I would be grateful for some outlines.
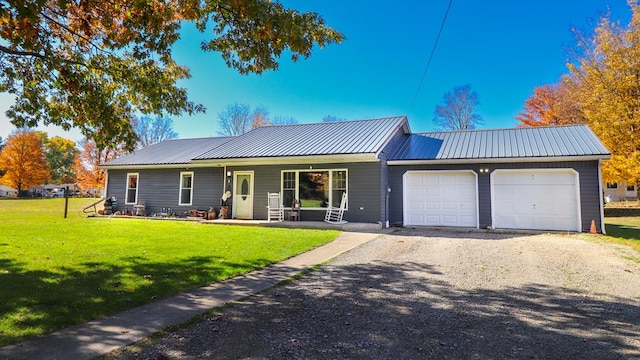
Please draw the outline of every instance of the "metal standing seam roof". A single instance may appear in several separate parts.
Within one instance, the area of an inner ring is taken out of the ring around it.
[[[381,150],[388,140],[399,127],[406,126],[408,132],[408,123],[405,116],[393,117],[367,120],[274,126],[261,127],[239,136],[228,142],[196,156],[195,160],[279,157],[348,154],[357,154],[376,153]]]
[[[453,131],[421,133],[408,135],[402,144],[391,155],[389,160],[437,160],[523,158],[589,156],[599,156],[606,157],[611,154],[587,125],[570,125],[568,126],[539,127],[485,130]]]
[[[152,165],[162,165],[189,164],[194,157],[223,144],[235,137],[212,137],[210,138],[176,139],[168,140],[152,145],[129,154],[110,161],[101,165],[106,167],[113,166]]]

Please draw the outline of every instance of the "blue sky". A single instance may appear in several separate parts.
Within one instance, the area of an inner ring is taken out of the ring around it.
[[[384,1],[286,0],[284,5],[298,9],[320,12],[329,25],[342,32],[347,37],[343,43],[316,50],[309,59],[293,62],[285,55],[278,70],[261,75],[241,75],[225,66],[218,53],[203,53],[198,44],[207,37],[188,26],[183,29],[182,37],[173,50],[178,63],[191,67],[192,78],[181,82],[188,90],[191,100],[205,105],[207,113],[194,116],[173,117],[174,127],[180,138],[217,136],[217,116],[227,105],[235,102],[267,108],[271,115],[297,119],[301,123],[319,122],[325,114],[351,120],[401,115],[407,115],[413,132],[433,130],[433,112],[443,95],[458,85],[469,84],[478,93],[480,101],[477,111],[483,118],[482,128],[508,128],[517,125],[515,117],[536,86],[556,82],[566,70],[566,49],[575,43],[571,27],[590,30],[597,19],[609,10],[613,18],[628,22],[630,11],[625,0],[606,1],[592,0],[488,1],[454,0],[427,74],[418,92],[418,86],[450,0],[409,1],[405,0]],[[5,138],[14,128],[3,115],[12,98],[3,93],[0,97],[0,136]],[[78,140],[82,137],[76,130],[68,133],[48,128],[50,134]]]

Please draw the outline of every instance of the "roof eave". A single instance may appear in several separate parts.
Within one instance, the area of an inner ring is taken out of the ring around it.
[[[605,160],[611,157],[610,155],[591,155],[569,156],[536,157],[486,158],[460,159],[428,159],[406,160],[388,160],[386,164],[393,165],[418,165],[441,164],[469,164],[492,163],[521,163],[544,162],[577,161],[588,161]]]
[[[162,164],[143,164],[109,165],[100,165],[99,168],[106,170],[134,169],[164,169],[187,168],[194,168],[215,167],[219,167],[224,166],[217,163],[212,163],[202,164],[190,162],[188,163]]]

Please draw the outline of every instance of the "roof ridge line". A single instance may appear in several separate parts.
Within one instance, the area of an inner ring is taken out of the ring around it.
[[[446,133],[454,133],[477,132],[481,132],[504,131],[514,131],[532,129],[551,129],[555,128],[576,127],[588,127],[588,124],[565,124],[561,125],[535,126],[526,127],[504,128],[478,129],[454,130],[442,130],[434,131],[416,132],[412,132],[412,134],[423,134]]]

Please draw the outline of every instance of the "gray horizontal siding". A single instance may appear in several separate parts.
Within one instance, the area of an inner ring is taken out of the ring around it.
[[[267,219],[267,193],[272,192],[281,192],[281,170],[348,169],[348,204],[349,208],[344,215],[345,220],[353,222],[378,223],[382,220],[380,207],[382,202],[380,194],[381,182],[381,165],[379,161],[369,163],[351,163],[315,164],[311,163],[279,165],[247,166],[228,167],[226,171],[254,171],[254,219]],[[301,214],[302,221],[320,221],[324,219],[325,210],[303,210]]]
[[[403,166],[395,165],[389,167],[389,184],[392,189],[390,196],[389,205],[390,223],[397,225],[402,225],[403,219],[403,204],[402,177],[405,172],[412,170],[472,170],[478,173],[479,224],[482,229],[492,225],[491,210],[491,172],[497,169],[532,169],[555,168],[571,168],[579,173],[581,204],[582,232],[589,232],[591,221],[595,220],[598,231],[602,229],[600,213],[600,185],[598,181],[598,161],[581,161],[579,162],[561,162],[549,163],[545,162],[535,163],[477,164],[471,166],[462,164],[458,165],[421,165]],[[480,167],[490,169],[488,174],[479,174]]]
[[[132,205],[125,205],[126,179],[128,173],[139,173],[138,194],[138,202],[144,202],[147,214],[159,213],[163,207],[171,207],[177,214],[194,209],[207,210],[211,207],[220,208],[220,199],[223,193],[223,168],[203,168],[185,169],[148,169],[135,171],[125,170],[108,170],[108,186],[106,194],[109,197],[116,196],[119,203],[118,210],[132,209]],[[193,190],[192,205],[179,206],[180,173],[184,171],[193,171]]]

